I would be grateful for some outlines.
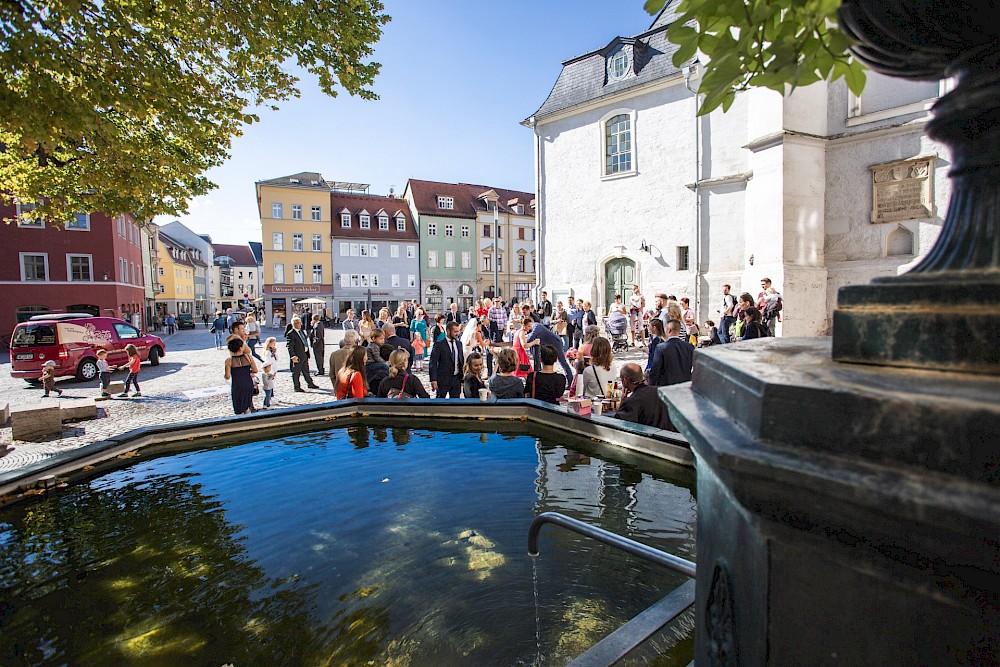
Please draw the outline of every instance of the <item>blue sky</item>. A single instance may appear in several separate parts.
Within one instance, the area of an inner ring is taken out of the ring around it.
[[[470,2],[458,0],[384,0],[392,19],[375,49],[374,59],[383,66],[373,88],[381,99],[368,102],[342,93],[335,99],[321,94],[308,76],[301,81],[302,98],[282,104],[278,112],[267,111],[234,142],[228,162],[207,174],[220,187],[191,203],[189,214],[178,219],[196,232],[210,234],[215,242],[232,243],[260,240],[260,227],[253,182],[303,171],[319,171],[329,180],[369,183],[373,194],[386,194],[391,186],[400,194],[408,178],[485,184],[529,191],[534,190],[532,132],[518,124],[542,104],[558,74],[562,60],[605,46],[615,35],[634,35],[648,28],[653,19],[642,10],[642,0],[516,0],[505,2]],[[179,218],[157,218],[161,224]]]

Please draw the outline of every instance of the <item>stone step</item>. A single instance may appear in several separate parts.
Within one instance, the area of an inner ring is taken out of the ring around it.
[[[12,436],[14,440],[39,441],[55,435],[62,435],[62,425],[61,410],[58,404],[54,403],[46,406],[31,406],[19,407],[11,409],[12,431]]]
[[[113,395],[124,392],[125,388],[124,381],[113,381],[109,383],[108,392]]]
[[[79,399],[65,400],[59,403],[60,414],[62,422],[93,419],[97,417],[97,406],[94,399],[91,398],[87,399]]]

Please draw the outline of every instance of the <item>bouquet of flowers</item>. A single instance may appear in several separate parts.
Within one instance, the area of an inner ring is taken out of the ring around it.
[[[575,361],[578,356],[578,351],[575,347],[567,350],[565,354],[567,360],[571,361]]]

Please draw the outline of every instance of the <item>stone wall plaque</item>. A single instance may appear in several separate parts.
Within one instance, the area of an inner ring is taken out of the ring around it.
[[[933,176],[934,156],[929,156],[891,163],[870,166],[873,188],[873,205],[871,216],[871,223],[883,223],[932,217],[934,213],[933,186]]]

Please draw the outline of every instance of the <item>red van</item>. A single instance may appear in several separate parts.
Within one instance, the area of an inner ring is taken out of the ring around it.
[[[27,321],[16,325],[10,341],[11,376],[32,382],[38,380],[44,363],[50,360],[56,361],[55,377],[74,376],[83,381],[93,380],[97,375],[97,350],[107,349],[107,362],[113,368],[127,365],[126,344],[134,344],[142,360],[155,367],[165,355],[165,346],[161,338],[143,332],[124,320],[76,313],[36,315]]]

